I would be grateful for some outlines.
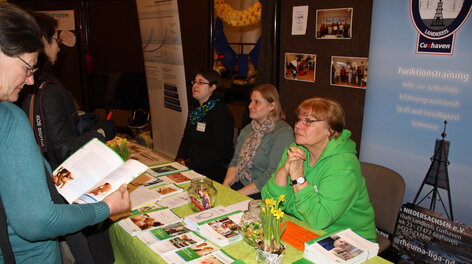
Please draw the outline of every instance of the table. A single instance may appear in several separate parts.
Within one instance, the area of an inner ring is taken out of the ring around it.
[[[118,223],[114,223],[109,230],[110,237],[115,255],[115,263],[119,264],[140,263],[138,264],[151,263],[164,263],[166,262],[150,249],[136,237],[131,236],[118,225]],[[237,259],[241,259],[246,263],[256,263],[256,250],[251,247],[242,240],[222,248],[232,256]],[[249,199],[249,198],[231,189],[214,181],[214,185],[217,190],[217,195],[216,206],[221,205],[226,206]],[[303,257],[303,251],[300,251],[285,243],[287,247],[286,252],[283,258],[283,263],[291,263]],[[188,204],[172,210],[182,218],[193,213]],[[321,235],[326,233],[321,230],[314,230],[305,223],[287,215],[286,219],[296,223],[301,226],[314,232]],[[391,263],[377,256],[364,263],[375,264]],[[190,184],[182,186],[186,189]]]

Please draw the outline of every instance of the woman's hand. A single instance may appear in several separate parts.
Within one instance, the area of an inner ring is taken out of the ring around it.
[[[110,210],[110,215],[112,215],[129,211],[130,204],[130,200],[129,193],[127,190],[127,186],[128,185],[124,184],[120,186],[120,188],[106,197],[105,197],[103,201],[109,206]]]
[[[293,146],[288,148],[288,156],[285,164],[283,165],[286,169],[292,180],[304,175],[304,161],[306,160],[306,156],[304,151],[298,147]]]
[[[237,167],[229,167],[226,174],[225,178],[223,182],[223,185],[231,188],[231,187],[236,181],[236,179]]]
[[[304,151],[297,147],[293,146],[288,148],[287,157],[284,164],[277,172],[274,181],[280,186],[286,186],[289,175],[295,177],[303,176],[304,168],[303,164],[305,159],[305,155]]]

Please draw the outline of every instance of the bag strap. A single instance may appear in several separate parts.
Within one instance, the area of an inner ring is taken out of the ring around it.
[[[8,234],[8,231],[6,218],[6,214],[1,197],[0,195],[0,241],[2,252],[3,259],[6,264],[16,264],[12,248],[10,242]]]
[[[29,110],[28,116],[30,121],[30,125],[32,126],[34,132],[35,138],[39,146],[41,151],[47,159],[47,152],[48,150],[46,136],[45,122],[44,115],[42,107],[42,98],[46,85],[51,81],[43,81],[40,85],[36,87],[30,101]]]

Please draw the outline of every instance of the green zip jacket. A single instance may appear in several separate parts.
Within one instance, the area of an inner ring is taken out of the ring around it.
[[[263,188],[262,193],[263,198],[276,198],[282,194],[286,194],[286,201],[280,206],[285,212],[307,222],[315,229],[322,229],[328,233],[348,228],[367,239],[376,242],[376,234],[373,208],[370,202],[364,179],[361,172],[360,164],[356,156],[355,142],[350,139],[351,134],[350,130],[344,130],[337,139],[331,139],[317,162],[314,166],[310,166],[310,152],[304,147],[294,143],[290,146],[297,146],[304,150],[307,158],[304,164],[304,174],[310,185],[295,193],[290,185],[282,186],[277,185],[274,180],[276,172],[274,172]],[[283,166],[287,158],[287,150],[286,148],[276,171]]]

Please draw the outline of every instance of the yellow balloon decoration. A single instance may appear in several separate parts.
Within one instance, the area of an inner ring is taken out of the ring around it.
[[[247,9],[243,10],[235,10],[229,5],[224,2],[224,0],[215,0],[215,7],[216,15],[220,18],[226,23],[232,26],[246,26],[254,24],[260,21],[261,17],[262,5],[260,1],[256,1],[252,6]]]

